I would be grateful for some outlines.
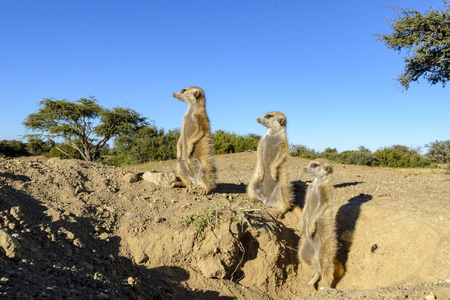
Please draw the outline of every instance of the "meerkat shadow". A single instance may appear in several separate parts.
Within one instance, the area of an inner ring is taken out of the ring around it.
[[[222,183],[221,183],[218,183],[213,191],[217,193],[231,193],[242,194],[246,193],[247,185],[243,184]]]
[[[305,200],[305,195],[307,187],[306,183],[308,183],[304,181],[299,180],[295,181],[291,181],[291,183],[293,194],[293,204],[296,205],[302,209],[303,209]]]
[[[363,181],[357,181],[353,182],[350,182],[338,184],[334,185],[334,188],[343,188],[345,187],[352,186],[364,183]]]
[[[353,235],[356,225],[358,219],[361,211],[361,205],[373,199],[372,195],[361,194],[348,200],[348,202],[340,207],[336,215],[335,222],[336,220],[336,232],[338,239],[339,245],[336,257],[342,264],[345,268],[348,260],[348,256],[352,243],[352,239]]]

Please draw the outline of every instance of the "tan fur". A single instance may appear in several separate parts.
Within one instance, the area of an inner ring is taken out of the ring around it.
[[[205,93],[201,88],[195,87],[191,87],[180,90],[182,91],[173,94],[173,97],[188,104],[188,109],[183,118],[181,135],[178,141],[177,146],[178,175],[184,184],[194,184],[203,188],[205,193],[209,193],[215,186],[216,176],[216,169],[213,154],[213,150],[210,132],[210,123],[206,111],[206,104]]]
[[[337,246],[336,229],[334,211],[334,204],[333,187],[330,180],[333,168],[330,162],[325,159],[315,159],[304,170],[315,177],[314,181],[308,187],[305,198],[305,204],[301,221],[300,232],[301,238],[299,248],[299,258],[312,267],[314,271],[314,275],[308,284],[313,285],[321,279],[324,286],[331,287],[334,279],[342,276],[344,272],[343,266],[336,258]]]
[[[257,121],[268,128],[267,132],[258,143],[256,168],[254,176],[248,186],[247,191],[249,197],[253,200],[259,200],[269,207],[273,207],[277,209],[277,216],[281,217],[292,207],[292,188],[287,176],[287,157],[289,152],[286,131],[286,116],[280,112],[271,112],[266,114],[262,117],[257,119]]]

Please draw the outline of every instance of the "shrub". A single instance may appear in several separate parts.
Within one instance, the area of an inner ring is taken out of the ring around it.
[[[320,153],[319,156],[319,157],[327,159],[331,161],[338,161],[338,152],[336,148],[329,148],[329,147],[325,149],[324,152]]]
[[[122,165],[127,165],[140,164],[149,161],[175,159],[176,157],[176,146],[181,132],[177,129],[168,131],[166,134],[163,129],[159,129],[154,126],[146,126],[128,135],[123,135],[116,138],[114,142],[114,148],[110,150],[107,156],[101,160],[105,163],[119,166]]]
[[[318,154],[315,150],[307,148],[306,146],[302,145],[295,145],[291,144],[289,148],[290,155],[295,157],[299,157],[307,159],[314,159],[318,157]]]
[[[50,150],[47,155],[49,158],[56,157],[63,159],[82,159],[82,157],[80,153],[72,147],[69,146],[65,144],[58,144],[53,147]]]
[[[212,139],[214,146],[214,154],[223,154],[236,153],[248,151],[256,151],[258,143],[262,136],[260,136],[253,134],[242,136],[220,130],[219,130],[212,134]]]
[[[423,167],[431,165],[431,160],[420,155],[417,150],[411,149],[405,146],[396,145],[389,148],[385,148],[377,150],[374,155],[378,160],[380,166],[389,167],[400,167],[404,168],[415,167]]]
[[[50,140],[49,140],[45,142],[41,139],[39,138],[30,138],[27,143],[26,147],[28,152],[32,155],[39,155],[48,154],[52,148],[56,145],[54,141]]]
[[[0,141],[0,154],[2,154],[2,156],[8,157],[27,156],[31,154],[27,151],[27,145],[24,143],[20,141],[14,140],[4,140]]]
[[[338,159],[339,163],[348,164],[352,164],[370,166],[378,166],[379,162],[377,158],[371,153],[366,151],[349,151],[351,150],[342,152],[338,155]]]

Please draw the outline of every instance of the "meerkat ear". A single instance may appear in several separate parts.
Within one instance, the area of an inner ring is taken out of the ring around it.
[[[278,120],[279,124],[282,126],[286,126],[286,119],[283,117],[279,117]]]
[[[194,90],[193,92],[193,96],[197,99],[201,98],[202,96],[202,92],[198,90]]]
[[[325,167],[323,167],[325,171],[329,174],[332,174],[333,172],[333,167],[331,165],[327,164],[325,165],[323,166]]]

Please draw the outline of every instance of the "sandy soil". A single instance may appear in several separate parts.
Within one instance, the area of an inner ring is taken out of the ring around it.
[[[292,212],[281,220],[272,217],[273,212],[259,203],[251,203],[244,191],[253,173],[256,153],[215,156],[219,173],[217,190],[208,195],[202,195],[195,189],[161,187],[142,180],[131,183],[124,174],[156,170],[175,173],[175,161],[149,163],[132,169],[115,168],[76,160],[43,159],[27,160],[0,160],[0,298],[23,299],[363,299],[450,299],[450,176],[437,169],[389,169],[335,164],[336,217],[339,246],[338,258],[345,265],[346,273],[333,290],[316,290],[305,285],[312,275],[311,269],[297,260],[299,222]],[[311,179],[302,170],[309,160],[289,158],[290,177],[295,187],[296,203],[302,207],[305,187]]]

